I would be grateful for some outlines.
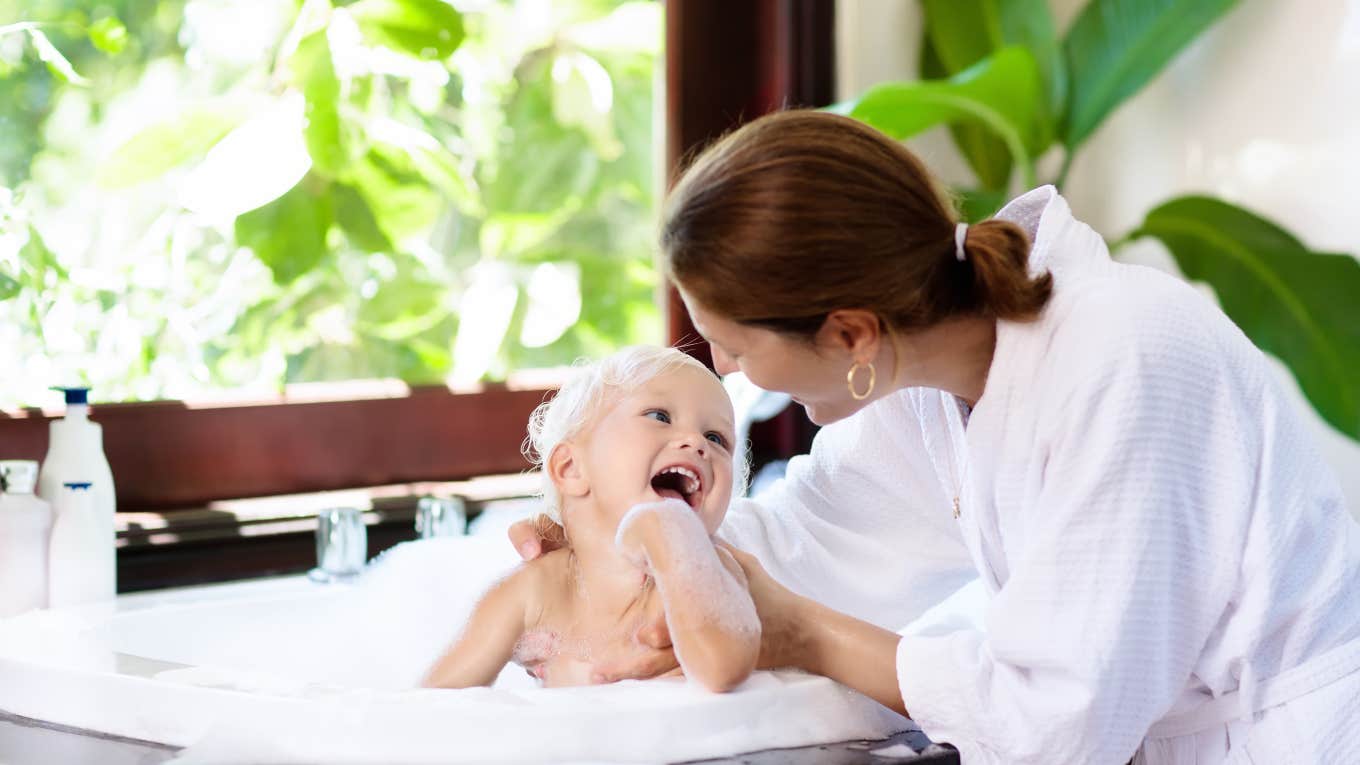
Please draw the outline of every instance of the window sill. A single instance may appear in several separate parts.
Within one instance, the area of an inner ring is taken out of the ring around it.
[[[475,517],[488,502],[531,496],[537,485],[537,475],[526,473],[482,477],[464,481],[407,483],[357,489],[210,502],[206,506],[163,512],[118,512],[115,521],[119,592],[129,592],[304,572],[316,565],[314,534],[318,510],[340,506],[363,509],[370,558],[395,544],[415,538],[414,521],[418,499],[427,496],[459,496],[467,503],[469,517]]]

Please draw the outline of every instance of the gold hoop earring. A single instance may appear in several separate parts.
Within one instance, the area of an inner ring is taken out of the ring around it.
[[[863,363],[856,361],[851,367],[847,375],[847,386],[852,397],[856,400],[863,400],[869,397],[873,392],[876,380],[876,371],[873,363]],[[861,394],[855,390],[854,379],[857,372],[862,367],[867,367],[869,375],[868,380],[868,388]]]

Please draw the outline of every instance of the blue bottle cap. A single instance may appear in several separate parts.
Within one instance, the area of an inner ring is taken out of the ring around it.
[[[53,390],[62,391],[65,395],[65,402],[67,405],[76,404],[88,404],[88,397],[89,389],[78,387],[69,388],[59,387],[52,387]]]
[[[91,488],[92,484],[88,482],[70,482],[63,484],[63,487],[75,490],[87,490]]]

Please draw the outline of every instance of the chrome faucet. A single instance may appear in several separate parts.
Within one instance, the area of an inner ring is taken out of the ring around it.
[[[309,577],[314,581],[325,583],[350,580],[362,572],[367,558],[367,535],[362,510],[352,507],[328,508],[319,512],[316,534],[317,567],[309,571]]]

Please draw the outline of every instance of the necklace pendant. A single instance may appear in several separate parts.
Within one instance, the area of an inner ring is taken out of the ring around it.
[[[954,519],[960,518],[961,511],[960,506],[960,500],[957,496],[953,498],[953,515]]]

